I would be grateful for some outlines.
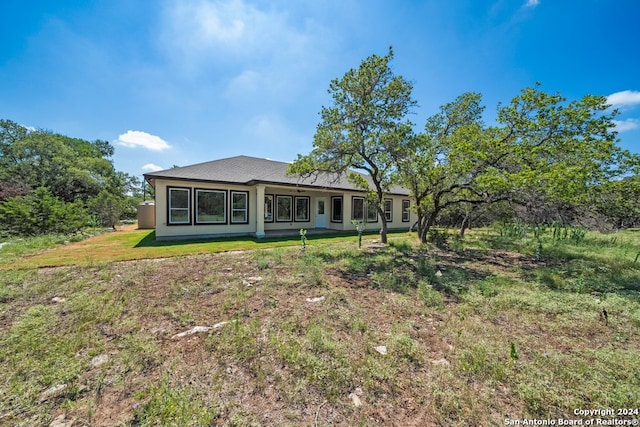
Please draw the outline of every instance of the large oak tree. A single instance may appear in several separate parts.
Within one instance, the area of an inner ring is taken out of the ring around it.
[[[578,203],[589,194],[590,188],[623,176],[628,170],[624,167],[631,155],[617,146],[613,118],[616,113],[607,109],[606,98],[588,95],[577,101],[568,102],[560,94],[547,94],[536,87],[525,89],[508,104],[499,107],[495,126],[485,126],[482,120],[481,98],[479,94],[467,93],[441,108],[440,112],[427,119],[424,132],[414,137],[409,149],[399,159],[402,181],[412,192],[417,201],[419,235],[422,241],[426,241],[428,232],[444,208],[459,204],[477,205],[506,200],[516,203],[526,201],[524,195],[539,194],[539,201]]]
[[[386,56],[373,55],[364,60],[357,69],[351,69],[340,79],[332,80],[328,91],[332,99],[332,105],[321,109],[321,120],[314,135],[313,150],[308,155],[299,155],[289,169],[290,173],[310,176],[319,172],[326,172],[338,175],[347,174],[352,182],[370,193],[370,199],[374,202],[382,222],[381,241],[387,243],[387,223],[382,204],[384,195],[394,183],[397,171],[393,153],[402,151],[412,135],[412,123],[405,117],[417,103],[411,98],[412,84],[400,76],[396,76],[389,65],[394,56],[391,48]],[[351,171],[355,169],[363,171],[371,178],[369,182]]]

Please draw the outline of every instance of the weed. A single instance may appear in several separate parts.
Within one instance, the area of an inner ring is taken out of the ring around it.
[[[147,400],[145,404],[137,404],[133,406],[134,417],[130,425],[137,426],[174,425],[211,425],[212,421],[220,415],[219,409],[207,405],[194,389],[187,387],[182,387],[171,383],[169,377],[164,377],[159,383],[138,394],[138,400]]]
[[[444,298],[441,293],[435,290],[430,284],[423,280],[421,280],[418,284],[417,294],[420,298],[427,307],[440,307],[444,306]]]
[[[519,358],[519,354],[515,343],[514,342],[510,342],[510,356],[513,361],[517,361]]]

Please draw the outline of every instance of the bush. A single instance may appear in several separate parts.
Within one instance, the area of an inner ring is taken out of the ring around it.
[[[99,194],[88,201],[88,206],[92,214],[96,216],[102,226],[107,226],[115,229],[115,226],[119,220],[125,208],[125,202],[123,198],[115,195],[103,189]]]
[[[89,216],[80,202],[67,203],[53,196],[47,188],[41,187],[29,195],[10,198],[0,203],[0,231],[5,235],[29,235],[52,234],[63,234],[76,232],[89,224]]]

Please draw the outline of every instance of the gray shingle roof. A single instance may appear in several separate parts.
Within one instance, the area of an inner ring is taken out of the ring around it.
[[[192,181],[216,182],[220,183],[252,185],[259,183],[285,185],[324,189],[335,189],[357,191],[362,191],[347,180],[346,175],[339,176],[337,180],[333,174],[321,173],[314,177],[303,178],[299,176],[289,176],[285,173],[290,163],[281,162],[246,156],[236,156],[197,164],[144,174],[145,178],[151,181],[158,178]],[[394,186],[389,193],[403,195],[409,195],[408,189],[398,186]],[[363,174],[366,180],[371,183],[371,178]]]

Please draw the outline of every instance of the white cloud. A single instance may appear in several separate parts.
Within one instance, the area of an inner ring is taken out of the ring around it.
[[[541,0],[527,0],[525,7],[529,8],[533,8],[539,5],[540,1]]]
[[[626,91],[617,92],[612,94],[607,97],[607,103],[612,105],[615,108],[625,107],[629,107],[640,104],[640,91],[624,90]]]
[[[629,118],[624,120],[618,121],[620,120],[614,120],[615,126],[615,131],[620,132],[622,132],[636,129],[640,128],[640,119]]]
[[[160,48],[184,69],[197,69],[206,64],[226,65],[248,60],[252,64],[277,63],[279,70],[288,67],[284,62],[296,61],[319,50],[324,42],[324,30],[316,25],[313,20],[290,23],[290,12],[286,9],[277,9],[275,5],[268,8],[253,4],[246,0],[196,0],[190,1],[174,0],[167,3],[168,7],[164,10],[159,39]]]
[[[141,169],[146,172],[154,172],[166,169],[162,167],[152,163],[148,163],[148,164],[143,165]]]
[[[259,53],[266,48],[270,50],[280,45],[291,37],[289,26],[285,22],[283,14],[275,12],[264,12],[242,0],[217,1],[198,0],[189,2],[177,1],[166,11],[163,41],[168,42],[173,53],[182,54],[189,56],[195,54],[221,52],[231,56]],[[176,46],[179,50],[175,51]]]
[[[240,96],[253,95],[257,90],[261,88],[261,81],[264,82],[260,73],[250,70],[245,70],[231,80],[224,94],[230,99],[234,99]]]
[[[130,148],[142,147],[149,150],[156,151],[162,151],[171,147],[169,144],[157,136],[140,131],[133,131],[129,130],[124,134],[120,135],[116,141],[116,144]]]

